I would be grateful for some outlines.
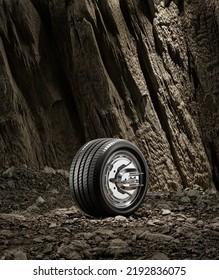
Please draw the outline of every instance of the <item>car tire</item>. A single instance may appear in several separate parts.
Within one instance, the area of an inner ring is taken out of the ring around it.
[[[69,180],[71,193],[73,198],[82,211],[90,215],[97,217],[103,217],[121,215],[128,216],[134,213],[140,206],[144,200],[147,191],[148,181],[148,167],[145,158],[139,149],[133,144],[128,141],[122,139],[106,138],[101,138],[90,141],[81,147],[74,157],[71,166]]]

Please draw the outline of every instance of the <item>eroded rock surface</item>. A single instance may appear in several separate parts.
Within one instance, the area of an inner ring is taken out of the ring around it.
[[[121,0],[116,1],[90,0],[76,1],[0,0],[0,11],[0,162],[0,166],[23,164],[39,168],[50,166],[56,169],[69,167],[73,155],[84,142],[99,137],[118,137],[127,139],[137,144],[147,159],[150,167],[151,185],[154,189],[170,189],[174,190],[198,185],[204,188],[210,188],[213,183],[218,187],[219,176],[218,91],[219,52],[218,15],[218,2],[214,0],[202,1],[163,1]]]

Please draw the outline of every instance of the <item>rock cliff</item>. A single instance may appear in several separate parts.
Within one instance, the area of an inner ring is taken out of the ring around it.
[[[124,138],[137,144],[144,154],[149,164],[151,187],[155,189],[177,189],[198,185],[204,188],[215,186],[219,189],[219,112],[218,108],[219,84],[219,3],[215,0],[176,1],[140,0],[49,0],[0,0],[0,166],[24,164],[41,169],[46,165],[56,168],[68,168],[74,154],[83,143],[91,139],[102,137],[115,137]]]

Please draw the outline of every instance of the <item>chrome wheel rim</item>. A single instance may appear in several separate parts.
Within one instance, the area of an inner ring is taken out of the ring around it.
[[[127,151],[117,151],[110,156],[104,166],[102,173],[103,183],[103,192],[104,196],[109,203],[113,206],[117,208],[126,208],[133,204],[136,200],[139,194],[140,188],[144,187],[143,180],[143,175],[141,167],[136,157],[131,153]]]

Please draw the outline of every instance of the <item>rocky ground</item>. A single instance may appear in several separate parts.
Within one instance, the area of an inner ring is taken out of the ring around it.
[[[218,193],[212,191],[203,191],[197,186],[192,189],[177,193],[170,192],[160,193],[148,192],[145,202],[135,214],[128,218],[121,216],[99,219],[83,214],[71,200],[68,184],[68,172],[61,170],[56,171],[50,168],[45,168],[42,172],[23,167],[17,168],[11,167],[0,171],[0,259],[219,259],[219,200]]]

